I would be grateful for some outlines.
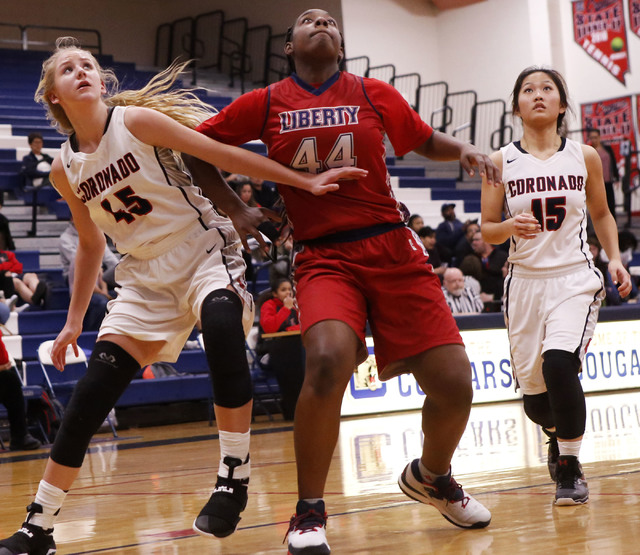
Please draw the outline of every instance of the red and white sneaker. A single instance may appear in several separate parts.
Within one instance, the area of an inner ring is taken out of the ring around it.
[[[482,504],[466,493],[458,483],[451,477],[451,472],[447,475],[438,478],[432,483],[424,479],[419,468],[419,459],[415,459],[407,465],[398,480],[400,488],[406,495],[415,500],[436,507],[447,520],[457,526],[464,528],[482,528],[488,526],[491,520],[491,514]]]
[[[289,529],[286,538],[288,541],[288,555],[330,555],[331,551],[326,538],[326,528],[327,516],[324,501],[320,500],[314,503],[309,503],[303,500],[297,502],[296,510],[296,514],[291,517]]]

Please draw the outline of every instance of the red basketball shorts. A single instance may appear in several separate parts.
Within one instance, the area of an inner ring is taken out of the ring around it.
[[[453,316],[444,299],[439,279],[433,272],[426,253],[414,234],[407,228],[402,227],[370,238],[350,242],[306,245],[295,257],[296,296],[300,312],[302,335],[313,325],[324,320],[339,320],[350,326],[364,344],[367,319],[371,328],[379,374],[384,379],[388,379],[403,371],[384,373],[384,368],[391,363],[416,355],[437,346],[463,343]]]

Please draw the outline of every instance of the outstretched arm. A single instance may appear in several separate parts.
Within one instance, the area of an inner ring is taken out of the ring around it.
[[[355,168],[336,168],[316,175],[295,171],[268,158],[241,148],[220,143],[180,124],[169,117],[155,110],[139,107],[129,107],[125,114],[125,123],[128,129],[140,140],[150,145],[168,148],[191,155],[230,172],[253,176],[303,189],[315,195],[321,195],[338,189],[337,181],[341,179],[357,179],[366,175],[366,170]]]
[[[462,142],[447,134],[436,131],[434,131],[430,138],[414,151],[417,153],[431,159],[439,161],[448,161],[459,160],[464,170],[471,176],[475,175],[474,167],[477,167],[480,175],[487,180],[488,184],[501,183],[501,171],[492,161],[489,156],[482,153],[472,144]]]

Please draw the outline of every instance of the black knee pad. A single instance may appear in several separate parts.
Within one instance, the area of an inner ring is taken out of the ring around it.
[[[140,367],[137,361],[121,347],[109,341],[98,341],[94,348],[88,364],[87,372],[77,383],[64,413],[62,424],[51,451],[51,458],[58,464],[76,468],[81,466],[91,438],[99,428]]]
[[[201,313],[202,334],[211,377],[215,404],[227,408],[238,408],[249,402],[253,396],[251,377],[247,360],[245,345],[245,335],[242,320],[243,309],[241,300],[235,293],[226,289],[219,289],[210,293],[204,300]]]
[[[547,392],[546,392],[535,395],[523,395],[524,410],[528,418],[535,423],[547,429],[554,427],[553,415],[551,409]]]
[[[586,407],[584,394],[580,383],[579,374],[581,364],[579,358],[575,353],[559,350],[548,350],[543,355],[543,375],[547,389],[551,409],[556,428],[557,437],[564,439],[574,439],[584,435],[586,420]]]

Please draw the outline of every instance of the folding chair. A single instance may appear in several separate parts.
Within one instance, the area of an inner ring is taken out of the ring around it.
[[[255,404],[266,414],[271,422],[274,417],[267,407],[267,403],[275,405],[277,412],[283,413],[280,401],[280,389],[276,379],[270,371],[268,365],[262,361],[262,357],[255,351],[259,332],[258,327],[254,326],[250,331],[247,337],[245,346],[253,384],[253,396]]]
[[[26,369],[26,365],[23,360],[18,363],[9,353],[9,362],[10,362],[20,381],[24,398],[26,411],[29,400],[42,398],[45,390],[40,386],[35,385],[27,386],[25,382]],[[51,441],[40,420],[34,419],[35,420],[30,427],[37,429],[41,437],[45,443],[50,443]],[[4,407],[0,407],[0,418],[7,418],[8,414]],[[7,449],[0,435],[0,446],[3,450]]]
[[[67,345],[65,369],[64,372],[59,372],[54,366],[51,357],[51,351],[54,341],[53,339],[40,344],[37,351],[38,359],[44,375],[51,397],[57,399],[61,390],[66,396],[67,402],[74,387],[80,377],[85,374],[88,366],[87,356],[82,349],[78,346],[78,356],[74,353],[72,345]],[[105,420],[112,432],[114,439],[118,437],[113,420],[115,412],[112,409]],[[54,367],[55,373],[49,374],[46,367]]]

